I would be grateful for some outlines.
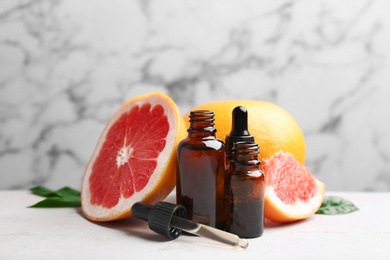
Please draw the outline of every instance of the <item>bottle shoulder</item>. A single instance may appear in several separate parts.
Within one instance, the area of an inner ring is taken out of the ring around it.
[[[255,168],[254,170],[253,167],[230,167],[230,168],[228,171],[228,175],[233,176],[233,175],[250,178],[264,178],[264,173],[260,170]]]
[[[225,150],[225,146],[224,142],[219,139],[215,137],[194,138],[188,137],[187,138],[182,140],[178,145],[178,149],[185,148],[191,149],[192,147],[197,149],[204,148],[212,149],[217,150]]]

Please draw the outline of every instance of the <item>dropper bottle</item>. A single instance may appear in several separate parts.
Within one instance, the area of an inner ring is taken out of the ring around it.
[[[232,154],[232,150],[234,143],[239,142],[250,142],[254,143],[255,141],[253,136],[251,136],[248,130],[248,112],[246,108],[242,106],[238,106],[233,109],[232,114],[232,126],[230,134],[226,136],[225,142],[226,148],[226,169],[230,168],[231,161],[233,158]]]
[[[228,232],[235,234],[240,237],[247,238],[252,238],[261,236],[264,229],[264,194],[265,190],[264,175],[259,169],[260,163],[258,159],[259,147],[257,144],[249,142],[235,142],[233,148],[233,158],[225,180],[227,220],[225,228]]]

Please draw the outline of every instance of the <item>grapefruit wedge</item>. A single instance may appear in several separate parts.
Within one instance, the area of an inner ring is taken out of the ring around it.
[[[305,166],[295,159],[292,154],[279,151],[261,165],[261,169],[264,173],[265,179],[265,187],[264,214],[265,218],[275,222],[290,222],[304,219],[314,214],[321,205],[324,195],[325,185],[321,181],[317,180]]]
[[[131,216],[131,206],[136,202],[141,201],[152,204],[165,198],[175,187],[176,169],[176,149],[178,142],[184,138],[186,134],[184,119],[174,102],[164,94],[156,92],[148,94],[137,96],[125,102],[110,119],[104,129],[89,162],[86,167],[82,183],[81,194],[82,212],[89,219],[95,221],[110,221]]]

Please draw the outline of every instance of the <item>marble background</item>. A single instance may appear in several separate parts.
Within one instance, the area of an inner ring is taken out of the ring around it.
[[[66,185],[79,188],[84,169],[105,123],[122,102],[138,94],[157,90],[169,94],[184,113],[197,104],[213,100],[234,99],[256,99],[274,102],[289,111],[300,124],[307,141],[307,165],[317,177],[326,183],[328,190],[359,191],[390,191],[390,1],[382,0],[375,1],[365,0],[240,1],[210,0],[205,1],[101,0],[1,0],[0,5],[0,189],[20,189],[42,184],[55,189]]]

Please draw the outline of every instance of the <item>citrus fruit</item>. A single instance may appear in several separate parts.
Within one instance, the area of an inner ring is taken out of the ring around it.
[[[131,215],[131,206],[136,202],[141,201],[152,204],[165,198],[174,188],[176,175],[176,149],[178,142],[186,136],[186,130],[183,118],[175,103],[165,94],[155,92],[148,94],[137,96],[125,102],[109,120],[102,133],[85,171],[82,183],[81,193],[82,211],[87,218],[96,221],[108,221],[127,217]]]
[[[217,130],[216,134],[219,139],[224,140],[226,136],[230,133],[232,126],[232,110],[237,106],[244,106],[248,111],[248,129],[251,135],[254,136],[256,142],[260,147],[259,158],[263,163],[265,159],[270,157],[280,150],[291,153],[301,163],[305,162],[306,151],[305,140],[302,132],[298,124],[295,120],[286,110],[275,104],[268,102],[256,100],[229,100],[227,101],[217,101],[202,104],[191,109],[192,110],[212,110],[215,114],[215,127]],[[188,118],[189,111],[185,116],[187,127],[189,126]]]
[[[264,173],[265,179],[265,185],[264,216],[268,219],[277,222],[290,222],[306,218],[314,214],[321,205],[324,195],[325,185],[314,177],[309,170],[289,153],[284,153],[280,151],[264,162],[260,167]]]

